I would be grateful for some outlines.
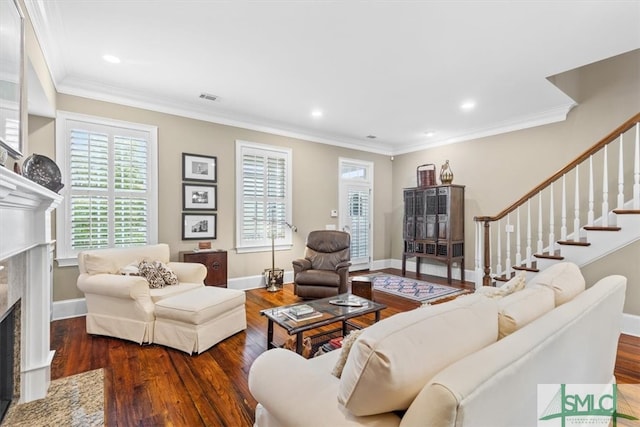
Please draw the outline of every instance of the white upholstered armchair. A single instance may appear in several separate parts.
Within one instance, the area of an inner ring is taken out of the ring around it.
[[[169,262],[170,251],[167,243],[147,246],[83,251],[78,256],[78,265],[80,272],[76,285],[85,295],[87,307],[86,328],[88,333],[116,337],[136,342],[141,344],[153,342],[153,333],[155,316],[154,311],[156,302],[167,297],[204,286],[203,282],[207,273],[205,265],[193,263]],[[177,275],[178,284],[151,289],[147,280],[143,277],[123,274],[127,266],[144,260],[149,261],[159,261],[165,264]]]

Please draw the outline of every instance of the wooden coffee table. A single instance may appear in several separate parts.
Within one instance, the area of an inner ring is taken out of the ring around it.
[[[289,335],[296,335],[296,353],[302,354],[303,332],[340,322],[342,327],[311,335],[312,340],[340,332],[345,337],[349,328],[360,329],[358,325],[348,322],[349,319],[375,312],[375,322],[380,321],[380,312],[387,306],[350,294],[342,294],[336,296],[262,310],[260,314],[268,318],[267,342],[267,348],[270,349],[278,346],[273,342],[274,323],[286,330]],[[304,304],[311,306],[320,316],[304,320],[294,320],[285,314],[292,307]],[[331,304],[331,300],[345,300],[346,299],[360,303],[360,307],[343,306]]]

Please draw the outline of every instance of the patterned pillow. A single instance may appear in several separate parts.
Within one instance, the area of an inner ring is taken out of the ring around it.
[[[161,274],[152,262],[146,261],[141,261],[138,266],[139,273],[149,282],[149,287],[153,289],[154,288],[163,288],[165,285],[165,281]]]
[[[166,285],[178,285],[178,280],[177,275],[170,269],[169,269],[167,265],[162,262],[158,261],[154,261],[153,264],[159,273],[162,277]]]

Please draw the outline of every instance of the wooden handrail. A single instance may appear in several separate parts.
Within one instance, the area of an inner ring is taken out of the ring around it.
[[[640,122],[640,113],[637,113],[594,145],[588,149],[571,162],[523,196],[518,200],[495,216],[478,216],[474,217],[474,221],[479,222],[491,222],[499,220],[515,210],[565,174],[571,170],[617,138],[622,134],[631,129],[636,123]]]

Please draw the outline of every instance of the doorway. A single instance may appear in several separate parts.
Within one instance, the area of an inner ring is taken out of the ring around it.
[[[341,230],[348,232],[351,236],[351,264],[350,271],[366,270],[370,269],[372,260],[372,231],[373,163],[358,160],[339,158],[339,226]]]

